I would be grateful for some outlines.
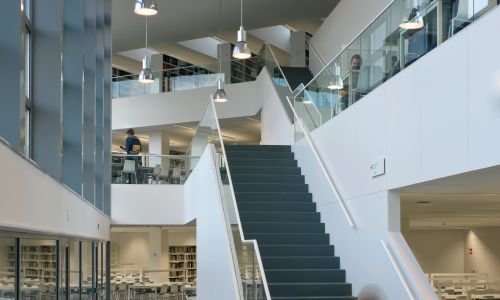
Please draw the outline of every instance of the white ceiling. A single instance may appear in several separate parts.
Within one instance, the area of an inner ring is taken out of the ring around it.
[[[213,36],[219,36],[219,26],[221,26],[222,40],[234,43],[236,42],[236,33],[239,28],[240,20],[240,1],[234,0],[222,0],[222,19],[219,18],[219,0],[156,0],[159,12],[156,16],[148,17],[148,45],[154,50],[199,64],[213,62],[213,58],[179,45],[178,42]],[[245,0],[244,5],[244,25],[247,30],[256,29],[278,25],[289,25],[299,30],[304,30],[314,34],[324,18],[328,16],[339,0],[314,0],[312,6],[310,1],[298,0]],[[136,61],[117,55],[118,52],[142,48],[145,44],[145,17],[134,14],[133,9],[134,0],[112,0],[113,65],[122,66],[126,69],[136,69]],[[249,47],[254,53],[259,50],[261,41],[254,37],[248,36]]]
[[[401,189],[401,213],[402,219],[409,219],[410,229],[468,229],[480,227],[493,227],[500,226],[500,167],[493,167],[416,185]]]

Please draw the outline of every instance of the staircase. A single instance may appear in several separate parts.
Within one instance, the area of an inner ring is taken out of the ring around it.
[[[308,68],[294,67],[281,67],[281,68],[286,79],[292,91],[294,90],[302,83],[305,85],[310,82],[313,78],[313,75]]]
[[[320,221],[320,217],[304,179],[289,146],[231,145],[226,145],[226,151],[241,221],[246,239],[257,239],[272,300],[295,300],[317,299],[328,300],[352,300],[351,284],[345,282],[346,278],[345,270],[340,269],[340,259],[334,255],[334,246],[329,243],[329,235],[325,233],[325,226]]]

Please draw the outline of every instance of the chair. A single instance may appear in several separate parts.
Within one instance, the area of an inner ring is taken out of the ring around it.
[[[172,283],[169,294],[167,295],[169,295],[167,299],[171,300],[176,299],[174,300],[179,300],[180,292],[180,288],[178,284],[176,283]]]
[[[135,183],[137,184],[137,176],[136,161],[134,160],[125,160],[122,172],[122,174],[134,174]],[[123,178],[123,175],[122,176]]]
[[[172,170],[172,175],[169,182],[174,183],[180,184],[181,175],[181,171],[180,167],[174,167],[173,172]]]
[[[127,295],[127,285],[125,282],[121,282],[118,286],[118,287],[115,291],[115,300],[125,299]],[[123,298],[121,297],[123,294]]]
[[[169,291],[169,286],[166,284],[161,286],[159,291],[157,295],[160,299],[167,299]]]
[[[470,23],[470,19],[472,16],[473,12],[469,10],[469,2],[472,0],[457,0],[453,5],[453,12],[456,8],[456,15],[451,19],[449,29],[449,34],[448,32],[449,37],[453,36],[457,32],[459,31]]]
[[[169,171],[168,167],[162,167],[158,176],[158,179],[162,184],[163,182],[168,183],[170,179],[169,172]]]
[[[146,173],[144,176],[144,182],[150,183],[149,182],[150,177],[152,180],[152,182],[156,183],[161,172],[161,165],[157,164],[156,164],[154,168],[152,173]]]

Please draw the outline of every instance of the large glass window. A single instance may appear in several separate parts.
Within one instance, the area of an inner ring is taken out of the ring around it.
[[[57,257],[57,246],[55,240],[21,239],[20,248],[20,299],[56,299]]]
[[[80,241],[71,241],[70,245],[69,264],[69,272],[70,280],[69,278],[70,286],[70,299],[78,299],[79,291],[80,269],[80,259],[79,255],[80,251]]]
[[[8,238],[0,237],[0,299],[15,299],[15,280],[16,258],[16,253],[15,238]]]
[[[93,285],[93,278],[92,274],[93,270],[93,241],[82,241],[81,251],[82,271],[82,299],[92,299]]]

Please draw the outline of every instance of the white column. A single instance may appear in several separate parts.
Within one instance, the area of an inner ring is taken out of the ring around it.
[[[149,269],[153,270],[157,270],[161,268],[162,248],[161,246],[162,242],[161,228],[156,227],[149,230],[149,252],[150,250],[149,256],[150,258]],[[149,277],[151,281],[158,281],[161,274],[156,272],[154,273],[149,273]]]
[[[170,144],[169,133],[162,131],[157,132],[153,132],[149,134],[149,154],[168,155],[170,148]],[[150,157],[148,165],[153,168],[156,164],[160,164],[163,167],[169,167],[169,162],[168,158]]]
[[[290,67],[306,67],[306,32],[302,31],[297,32],[291,32],[290,39],[291,50],[290,63]]]
[[[163,54],[152,54],[150,58],[151,65],[151,69],[155,77],[155,83],[153,84],[158,86],[151,89],[158,92],[161,93],[163,92],[163,71],[162,73],[163,67]]]

